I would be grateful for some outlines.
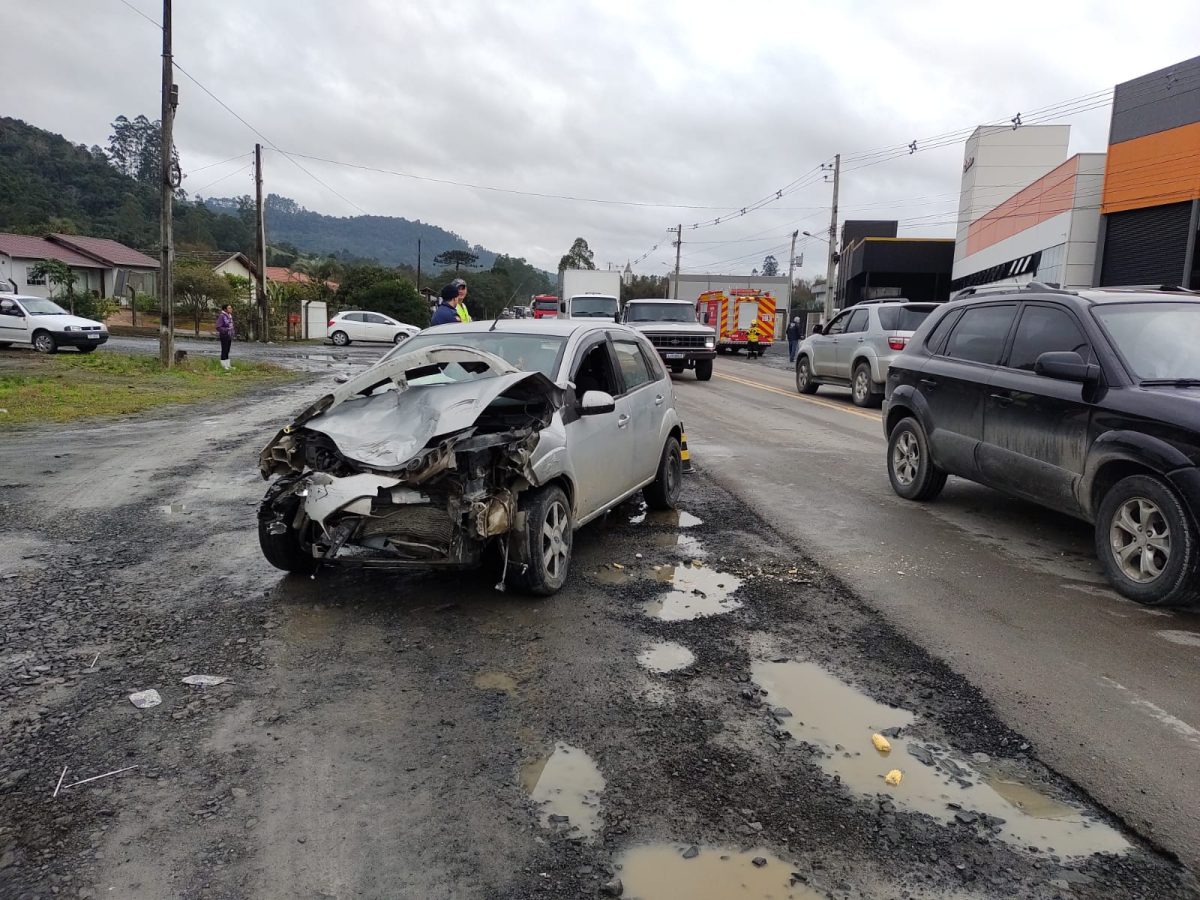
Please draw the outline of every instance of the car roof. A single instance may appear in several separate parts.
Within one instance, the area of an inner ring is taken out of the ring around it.
[[[1058,288],[1033,282],[1023,285],[1001,286],[986,286],[975,293],[956,295],[951,300],[952,304],[967,302],[1011,302],[1015,300],[1072,300],[1092,305],[1113,303],[1200,302],[1200,293],[1173,286],[1142,286],[1087,288],[1075,290]]]
[[[18,293],[6,292],[0,292],[0,298],[6,299],[23,300],[32,300],[49,299],[30,295],[23,295]]]
[[[484,320],[463,324],[449,324],[436,326],[437,332],[449,334],[462,333],[478,333],[491,331],[526,334],[545,334],[568,337],[578,332],[590,330],[613,330],[625,332],[632,335],[641,335],[636,330],[606,319],[593,320],[583,319],[565,319],[545,318],[540,320],[524,319],[512,319]]]
[[[692,306],[692,301],[672,298],[636,298],[628,301],[627,305],[635,303],[663,303],[684,305],[688,306]]]

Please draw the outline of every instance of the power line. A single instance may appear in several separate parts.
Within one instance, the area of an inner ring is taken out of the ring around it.
[[[202,195],[207,189],[227,179],[245,172],[253,168],[254,163],[252,162],[236,170],[220,177],[201,188],[196,189],[193,193],[198,197]]]

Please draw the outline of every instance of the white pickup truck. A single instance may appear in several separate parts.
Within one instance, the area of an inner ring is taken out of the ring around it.
[[[680,374],[687,369],[694,369],[698,381],[711,380],[716,352],[716,330],[697,322],[695,306],[689,301],[665,299],[635,299],[627,303],[622,316],[623,323],[642,332],[655,347],[666,366],[675,374]]]

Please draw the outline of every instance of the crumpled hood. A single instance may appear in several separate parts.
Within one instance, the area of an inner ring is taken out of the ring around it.
[[[306,409],[265,448],[260,458],[265,474],[270,470],[270,449],[301,427],[327,435],[346,459],[376,470],[400,469],[436,437],[450,435],[471,427],[488,407],[504,394],[541,395],[557,410],[563,404],[564,392],[540,372],[522,372],[498,356],[469,347],[447,346],[397,354],[368,369]],[[478,377],[467,381],[412,385],[408,382],[435,373],[438,366],[456,363],[478,370]]]

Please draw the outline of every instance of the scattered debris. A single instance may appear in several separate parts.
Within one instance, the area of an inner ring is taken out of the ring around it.
[[[56,798],[60,790],[68,768],[69,767],[65,766],[64,767],[52,796]]]
[[[161,704],[162,699],[159,693],[154,688],[129,694],[129,699],[132,704],[139,709],[147,709]]]
[[[693,859],[699,855],[699,848],[695,845],[690,845],[682,854],[682,858],[687,859]]]
[[[893,769],[887,773],[884,779],[886,784],[890,786],[896,786],[900,784],[903,777],[901,770]]]
[[[182,683],[195,686],[215,686],[225,683],[230,680],[225,676],[220,676],[197,674],[199,675],[189,675],[182,678]]]
[[[122,773],[138,768],[139,766],[137,764],[104,773],[100,775],[94,776],[74,782],[70,784],[66,785],[64,789],[69,788]]]
[[[886,755],[891,752],[891,745],[887,738],[876,732],[871,739],[875,749],[880,753]]]
[[[92,662],[87,668],[90,669],[95,669],[100,654],[101,653],[97,652]]]

